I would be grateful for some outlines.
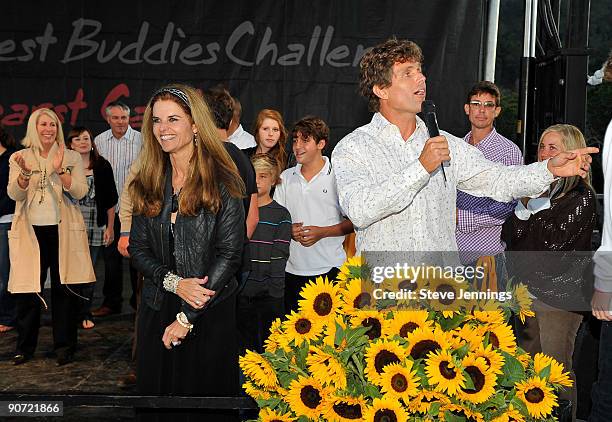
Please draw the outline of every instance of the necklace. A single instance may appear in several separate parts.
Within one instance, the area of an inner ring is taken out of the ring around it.
[[[41,176],[39,180],[39,184],[38,188],[40,191],[40,195],[39,204],[43,203],[45,199],[45,194],[47,187],[47,169],[45,164],[44,169],[43,171],[43,165],[42,167],[40,161],[36,160],[38,161],[39,169],[40,173],[41,171]]]

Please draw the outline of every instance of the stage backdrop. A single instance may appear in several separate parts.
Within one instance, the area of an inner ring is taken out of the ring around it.
[[[364,99],[357,94],[358,62],[366,49],[392,36],[414,40],[422,47],[425,57],[424,70],[427,77],[428,97],[437,103],[439,126],[462,137],[468,127],[462,106],[466,92],[480,76],[482,40],[486,0],[432,0],[428,1],[386,0],[262,0],[143,2],[124,1],[116,4],[100,1],[41,2],[22,0],[3,3],[0,33],[0,120],[19,138],[24,136],[28,115],[39,106],[51,107],[62,117],[66,131],[76,124],[89,126],[96,134],[108,128],[103,119],[105,105],[118,98],[132,107],[132,126],[139,129],[145,104],[154,90],[166,82],[181,81],[205,89],[222,82],[243,104],[243,125],[249,131],[256,114],[261,108],[273,108],[282,112],[288,124],[307,114],[319,115],[330,124],[332,143],[371,118]]]

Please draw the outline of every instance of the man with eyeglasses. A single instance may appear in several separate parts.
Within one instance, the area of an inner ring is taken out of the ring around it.
[[[503,290],[503,283],[506,278],[504,253],[505,245],[501,238],[502,226],[507,217],[514,211],[516,200],[508,202],[499,202],[487,197],[477,197],[461,191],[457,191],[457,219],[456,236],[457,244],[461,259],[464,264],[474,264],[482,255],[494,257],[497,280],[497,289]],[[522,165],[523,158],[518,146],[497,132],[494,126],[494,121],[501,111],[500,103],[501,95],[499,89],[494,83],[487,81],[480,81],[471,88],[467,96],[464,110],[471,124],[471,129],[465,136],[463,140],[481,151],[486,159],[506,165]]]

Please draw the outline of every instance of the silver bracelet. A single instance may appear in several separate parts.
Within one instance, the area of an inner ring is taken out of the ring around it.
[[[193,324],[189,322],[184,312],[180,312],[176,315],[176,319],[179,324],[180,325],[185,328],[187,328],[190,332],[193,328]]]
[[[183,279],[177,275],[170,272],[168,272],[164,277],[163,281],[163,285],[164,289],[172,293],[176,294],[176,290],[178,286],[179,281]]]

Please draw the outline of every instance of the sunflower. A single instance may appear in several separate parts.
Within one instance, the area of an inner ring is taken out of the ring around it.
[[[385,305],[385,309],[390,309],[395,306],[396,308],[406,309],[418,306],[417,298],[419,290],[426,286],[426,281],[417,278],[412,275],[413,272],[411,267],[408,271],[408,278],[397,278],[399,277],[386,278],[379,287],[384,292],[388,292],[394,294],[396,298],[394,299],[388,299],[389,303]]]
[[[291,350],[285,338],[281,332],[272,332],[264,342],[264,352],[275,353],[278,349],[282,349],[289,353]]]
[[[342,311],[347,314],[352,314],[358,311],[373,309],[373,305],[375,300],[373,294],[373,286],[370,281],[359,279],[350,280],[342,292]]]
[[[328,400],[328,406],[325,413],[325,419],[331,422],[348,422],[361,421],[363,417],[363,414],[367,406],[365,400],[362,396],[356,398],[354,397],[342,397],[334,395]]]
[[[571,387],[573,384],[573,380],[569,378],[569,373],[563,371],[563,365],[561,364],[553,358],[543,354],[544,353],[537,353],[534,357],[534,372],[539,375],[542,370],[549,366],[550,368],[550,373],[548,377],[544,377],[552,384],[557,384],[566,387]]]
[[[311,347],[308,355],[306,358],[306,362],[310,373],[317,379],[322,380],[324,384],[333,384],[338,389],[345,389],[347,385],[346,371],[338,359],[330,354],[324,352],[320,349],[316,347]]]
[[[513,296],[519,316],[523,324],[525,323],[525,317],[534,317],[535,313],[531,310],[532,300],[529,294],[527,287],[523,284],[519,282],[514,289]]]
[[[475,411],[471,410],[466,407],[456,404],[448,403],[441,406],[439,413],[440,416],[446,414],[450,414],[457,417],[461,417],[465,418],[466,422],[484,422],[483,416],[479,413]]]
[[[417,328],[426,328],[431,329],[433,322],[428,320],[429,313],[424,310],[403,310],[401,311],[394,312],[393,318],[387,321],[383,330],[385,336],[391,338],[396,335],[406,338],[409,334]]]
[[[483,344],[480,344],[478,348],[472,352],[472,355],[477,358],[480,357],[484,359],[489,371],[495,374],[502,374],[503,370],[502,369],[504,362],[504,357],[498,351],[494,350],[492,345],[490,344],[485,347]]]
[[[479,335],[483,337],[488,334],[489,338],[489,343],[492,344],[495,349],[500,349],[512,354],[516,354],[516,340],[511,327],[506,324],[493,324],[491,325],[485,325],[476,329],[478,331]]]
[[[245,355],[239,358],[239,365],[243,372],[257,384],[270,389],[275,387],[278,383],[276,374],[274,369],[268,360],[267,360],[262,356],[254,352],[247,350]]]
[[[305,314],[310,316],[314,319],[318,319],[326,322],[334,318],[336,313],[340,307],[340,303],[339,286],[328,281],[326,277],[317,277],[315,281],[311,281],[301,290],[300,294],[303,299],[299,301],[299,310]]]
[[[478,404],[485,401],[495,393],[496,376],[489,368],[484,358],[468,354],[461,362],[465,372],[470,377],[473,388],[462,387],[458,393],[458,397],[463,400]]]
[[[337,323],[343,330],[347,328],[344,320],[341,316],[337,316],[334,323],[330,323],[325,326],[323,334],[323,344],[329,345],[330,347],[335,348],[339,351],[345,350],[346,343],[346,339],[343,337],[341,343],[337,345],[335,344],[335,340],[337,328]]]
[[[390,364],[384,367],[381,377],[381,391],[390,398],[401,399],[408,405],[411,397],[417,395],[420,385],[420,379],[417,375],[417,371],[412,369],[412,361],[406,359],[403,365],[398,363]]]
[[[535,376],[516,384],[515,389],[520,400],[525,404],[530,415],[534,418],[541,418],[545,417],[551,413],[553,408],[557,406],[557,399],[551,388],[546,385],[546,381],[538,376]]]
[[[477,321],[483,324],[503,324],[507,321],[502,311],[496,310],[475,310],[467,316],[467,319]]]
[[[460,290],[466,287],[465,283],[461,283],[454,278],[439,274],[428,279],[429,286],[427,288],[431,294],[437,294],[442,296],[438,298],[426,299],[426,303],[430,309],[437,311],[441,311],[444,317],[447,318],[452,317],[454,313],[460,311],[461,307],[465,305],[464,301],[460,299]]]
[[[290,349],[288,345],[283,336],[282,327],[282,321],[280,318],[276,318],[272,323],[270,329],[270,334],[266,340],[264,340],[264,349],[266,352],[273,353],[277,350],[282,349],[288,352]]]
[[[491,299],[487,300],[483,299],[484,300],[476,300],[474,305],[470,312],[471,314],[475,311],[486,311],[484,312],[502,311],[503,308],[498,301],[492,300]]]
[[[497,417],[490,422],[525,422],[525,418],[518,410],[514,408],[512,404],[510,404],[507,410]]]
[[[523,369],[527,369],[531,360],[531,357],[529,353],[524,352],[520,354],[518,354],[515,356],[519,362],[520,362],[523,367]]]
[[[247,394],[255,400],[270,399],[270,393],[263,389],[259,388],[251,382],[247,381],[242,386],[246,394]]]
[[[301,345],[305,341],[309,342],[315,340],[321,333],[323,325],[321,321],[313,318],[306,314],[298,312],[292,311],[291,314],[283,324],[283,327],[285,332],[283,336],[284,341],[288,344],[293,340],[297,346]]]
[[[466,324],[450,332],[452,348],[457,349],[468,343],[469,350],[474,350],[478,348],[482,343],[482,335],[475,329],[469,324]]]
[[[379,398],[375,398],[371,407],[366,410],[363,420],[369,422],[378,422],[389,421],[406,422],[408,417],[406,412],[398,401],[384,397],[381,399]]]
[[[351,318],[350,323],[352,327],[370,327],[370,329],[365,333],[368,337],[370,341],[374,340],[381,337],[383,329],[385,322],[384,316],[382,313],[375,310],[370,311],[361,311],[354,314]]]
[[[445,392],[450,395],[455,395],[461,387],[465,387],[465,378],[459,365],[455,358],[446,350],[436,350],[428,355],[428,357],[425,361],[425,370],[430,385],[435,385],[435,390],[441,392]]]
[[[267,408],[262,408],[259,413],[259,417],[262,422],[291,422],[296,419],[289,414],[275,412],[274,410]]]
[[[393,341],[377,340],[379,341],[369,343],[365,350],[365,355],[364,355],[366,363],[365,373],[369,381],[376,385],[380,385],[382,380],[381,376],[385,367],[390,364],[403,362],[406,356],[404,348],[397,341]]]
[[[445,332],[439,328],[432,330],[428,328],[418,328],[408,334],[407,339],[408,344],[407,351],[414,361],[415,359],[426,358],[429,353],[439,349],[448,349],[450,344],[446,332]]]
[[[363,278],[365,274],[367,267],[365,264],[365,260],[360,256],[355,256],[349,258],[342,266],[339,271],[337,278],[341,286],[348,281],[357,278]]]
[[[410,413],[427,413],[433,403],[443,403],[441,404],[451,403],[447,395],[442,393],[437,392],[428,390],[421,390],[410,402],[408,405],[408,409]]]
[[[310,419],[317,420],[322,416],[327,405],[327,401],[328,393],[314,377],[308,377],[308,378],[300,376],[297,380],[293,380],[290,385],[288,393],[284,400],[289,404],[290,409],[299,416],[304,416]]]

